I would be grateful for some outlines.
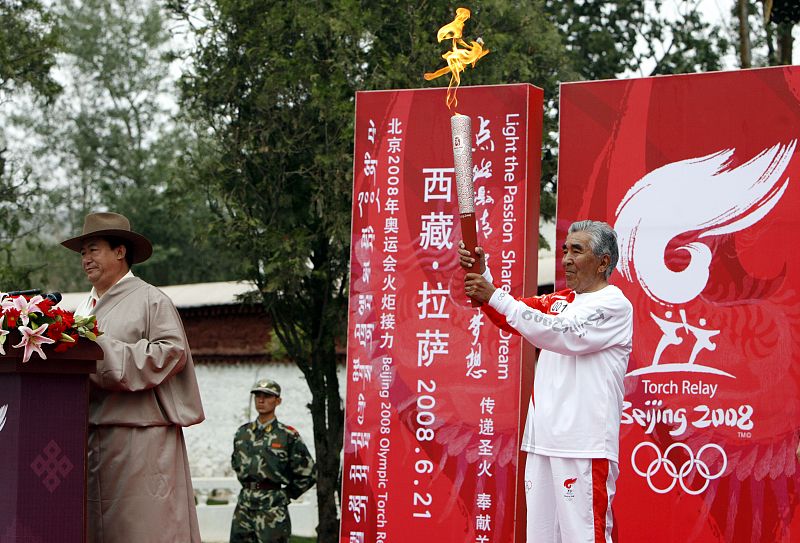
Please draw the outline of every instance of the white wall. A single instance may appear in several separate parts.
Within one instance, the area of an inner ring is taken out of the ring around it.
[[[295,364],[281,363],[265,364],[199,364],[195,367],[200,388],[206,419],[203,423],[184,429],[192,477],[211,477],[234,476],[230,463],[233,446],[233,437],[237,427],[258,415],[251,403],[249,390],[256,380],[263,377],[277,381],[282,387],[282,403],[275,412],[279,420],[296,428],[313,455],[314,449],[311,415],[306,405],[311,402],[311,395],[304,377]],[[344,397],[346,369],[342,366],[339,371],[340,387]]]

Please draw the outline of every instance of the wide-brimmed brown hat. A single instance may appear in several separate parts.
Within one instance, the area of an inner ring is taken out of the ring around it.
[[[65,240],[61,244],[71,250],[80,252],[85,239],[93,237],[101,237],[108,236],[120,238],[129,242],[133,255],[132,263],[136,264],[146,261],[152,254],[152,246],[150,241],[143,236],[131,230],[129,220],[123,215],[111,212],[89,213],[85,219],[82,235]]]

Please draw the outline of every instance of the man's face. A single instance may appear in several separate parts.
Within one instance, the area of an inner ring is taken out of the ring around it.
[[[128,268],[125,258],[125,246],[121,245],[113,249],[109,245],[108,241],[102,238],[89,238],[82,243],[81,253],[83,270],[94,287],[100,292],[104,292],[109,288],[126,273]]]
[[[598,258],[591,250],[589,234],[583,231],[568,234],[566,241],[562,248],[563,252],[562,263],[564,269],[567,287],[578,293],[590,292],[598,290],[606,284],[604,271],[608,266],[610,259],[607,255]]]
[[[276,408],[281,402],[281,398],[272,394],[268,394],[263,392],[254,392],[255,400],[255,407],[260,416],[265,419],[271,418],[274,414]]]

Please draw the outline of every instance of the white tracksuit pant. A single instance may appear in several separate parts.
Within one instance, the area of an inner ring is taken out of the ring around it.
[[[610,504],[614,496],[619,469],[617,463],[605,459],[551,457],[528,452],[525,475],[527,514],[527,543],[612,543],[613,518]]]

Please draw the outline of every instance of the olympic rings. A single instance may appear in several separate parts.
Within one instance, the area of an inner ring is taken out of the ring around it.
[[[699,449],[696,458],[690,447],[684,443],[676,442],[670,445],[663,454],[657,446],[651,442],[645,441],[637,445],[631,453],[631,464],[635,472],[646,479],[648,484],[653,491],[660,494],[665,494],[672,490],[678,482],[685,492],[691,495],[699,495],[707,489],[711,481],[720,477],[725,473],[728,463],[726,454],[721,446],[711,443],[706,444]],[[701,456],[709,447],[718,450],[723,460],[722,466],[716,474],[711,474],[708,464],[701,460]],[[645,446],[653,449],[657,456],[648,466],[646,471],[641,471],[636,462],[636,457],[639,450]],[[705,481],[702,487],[696,491],[687,487],[684,480],[696,466],[697,472]],[[652,477],[663,467],[666,474],[672,478],[672,482],[665,488],[658,488],[653,484]],[[676,448],[684,449],[688,455],[688,459],[678,469],[674,462],[668,458],[670,454]]]

